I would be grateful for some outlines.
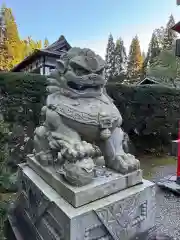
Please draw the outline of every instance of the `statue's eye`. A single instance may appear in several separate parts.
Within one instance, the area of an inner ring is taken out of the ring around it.
[[[76,68],[75,71],[76,75],[80,76],[83,75],[88,75],[89,73],[89,71],[83,68]]]

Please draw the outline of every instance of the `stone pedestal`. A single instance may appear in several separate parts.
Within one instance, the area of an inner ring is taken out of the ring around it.
[[[79,199],[84,196],[86,200],[77,201],[76,208],[71,204],[74,200],[67,201],[55,190],[50,185],[53,183],[48,184],[31,168],[26,164],[21,164],[20,167],[21,191],[18,199],[11,214],[11,218],[13,215],[13,221],[19,230],[19,232],[28,232],[28,236],[24,236],[27,240],[30,234],[34,239],[53,240],[127,240],[131,239],[140,233],[144,232],[153,227],[155,216],[155,185],[147,180],[143,180],[142,184],[136,185],[121,191],[117,191],[108,196],[105,196],[97,200],[91,200],[88,204],[84,193],[79,195]],[[24,223],[22,231],[20,220]],[[90,185],[88,190],[91,192]],[[77,205],[83,205],[78,207]]]
[[[109,169],[104,168],[100,166],[96,168],[97,176],[92,183],[82,187],[74,187],[67,183],[60,174],[57,173],[53,166],[44,167],[33,157],[27,157],[27,164],[39,175],[54,189],[59,193],[59,195],[65,199],[68,202],[75,207],[79,207],[86,204],[102,198],[114,193],[118,192],[129,187],[142,183],[142,170],[140,169],[132,173],[125,175],[120,174]]]

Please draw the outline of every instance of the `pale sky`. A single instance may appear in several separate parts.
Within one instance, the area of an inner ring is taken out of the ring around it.
[[[92,48],[94,50],[103,57],[105,56],[106,47],[109,33],[112,33],[115,40],[119,37],[123,38],[128,53],[130,43],[133,37],[137,34],[140,40],[141,50],[147,51],[148,46],[153,30],[161,26],[165,26],[171,13],[172,13],[176,21],[180,21],[180,6],[176,6],[176,0],[65,0],[33,0],[29,1],[19,0],[0,0],[0,6],[4,1],[7,6],[12,8],[18,27],[20,35],[23,38],[30,36],[34,39],[39,40],[47,37],[51,43],[57,40],[62,33],[65,36],[67,40],[72,46]]]

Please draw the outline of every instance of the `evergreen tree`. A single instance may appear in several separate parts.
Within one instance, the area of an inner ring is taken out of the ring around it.
[[[142,63],[143,65],[141,51],[138,36],[135,36],[132,40],[130,47],[130,49],[128,59],[128,64],[127,73],[129,78],[135,78],[139,77],[140,74],[142,70]]]
[[[146,77],[147,73],[147,71],[149,60],[149,51],[148,51],[146,56],[145,57],[143,61],[141,74],[141,78],[142,78]]]
[[[115,54],[115,73],[114,75],[116,76],[125,75],[126,71],[127,71],[127,60],[126,49],[125,49],[123,40],[120,38],[116,41]]]
[[[49,46],[49,42],[47,38],[45,38],[44,43],[44,48],[47,48]]]
[[[148,71],[148,75],[151,76],[156,77],[162,80],[163,81],[167,81],[165,82],[170,83],[174,86],[177,79],[179,79],[180,75],[180,62],[179,58],[176,58],[172,49],[169,50],[165,49],[167,50],[162,50],[160,54],[149,68]]]
[[[147,68],[154,63],[154,62],[159,55],[161,51],[160,43],[159,38],[158,31],[156,28],[153,33],[150,41],[148,51],[146,56],[143,60],[142,69],[142,77],[145,77],[147,72]]]
[[[173,16],[171,13],[171,17],[170,15],[169,20],[166,26],[166,28],[164,34],[163,45],[163,49],[171,49],[174,41],[176,40],[177,36],[176,32],[171,29],[175,24],[175,21]]]
[[[143,60],[143,63],[146,58],[146,54],[143,50],[142,55],[142,62]]]
[[[109,80],[109,78],[113,77],[115,73],[115,46],[112,34],[110,34],[108,40],[108,42],[106,52],[106,62],[105,75],[105,79],[108,80]]]
[[[164,39],[165,32],[165,28],[163,27],[159,27],[161,28],[158,28],[154,30],[154,34],[156,35],[159,46],[161,50],[163,49]]]
[[[151,38],[149,45],[148,54],[149,59],[148,60],[148,64],[151,65],[154,61],[156,57],[158,57],[161,51],[161,50],[158,39],[157,35],[158,34],[154,31]]]

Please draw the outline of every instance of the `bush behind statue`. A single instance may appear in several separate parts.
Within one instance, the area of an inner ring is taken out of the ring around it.
[[[116,105],[119,109],[122,115],[123,119],[123,127],[126,132],[131,136],[131,139],[139,151],[146,151],[164,152],[166,148],[169,144],[172,139],[177,139],[178,127],[178,121],[180,118],[180,89],[173,88],[155,85],[133,86],[128,86],[116,83],[114,84],[107,84],[107,92],[114,100]]]
[[[180,90],[173,88],[158,86],[128,86],[116,83],[112,83],[107,86],[107,93],[113,98],[123,117],[123,128],[130,136],[137,148],[150,151],[155,150],[160,152],[164,150],[164,147],[168,145],[171,139],[177,137],[178,127],[178,120],[180,117]],[[1,99],[0,104],[4,114],[5,121],[10,124],[10,132],[19,125],[25,129],[25,133],[29,136],[33,133],[34,127],[39,124],[41,106],[43,106],[46,96],[46,78],[47,77],[35,74],[15,73],[0,73],[0,79]],[[19,142],[24,143],[21,136],[16,136],[12,138],[14,146],[15,139]],[[18,148],[23,149],[20,145],[19,143]],[[140,134],[135,136],[134,132]],[[16,150],[16,155],[20,155],[19,154]],[[22,159],[24,156],[22,153]],[[15,132],[20,132],[19,130]]]
[[[0,73],[0,102],[1,112],[3,112],[4,120],[8,123],[11,134],[9,141],[9,149],[10,153],[9,160],[9,164],[16,169],[16,164],[23,161],[25,159],[25,155],[31,151],[29,143],[31,141],[27,141],[33,136],[34,129],[39,123],[41,108],[43,106],[46,96],[46,80],[45,76],[35,74],[17,73]]]
[[[27,125],[27,122],[32,121],[37,125],[39,121],[39,116],[42,105],[46,97],[46,80],[45,76],[43,76],[36,74],[14,73],[0,73],[0,79],[1,103],[1,107],[4,113],[4,119],[13,126],[14,121],[15,122],[25,126]]]

